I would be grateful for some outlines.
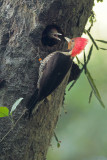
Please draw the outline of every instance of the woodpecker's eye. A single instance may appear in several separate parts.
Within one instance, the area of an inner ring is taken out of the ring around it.
[[[74,40],[71,41],[74,42]]]

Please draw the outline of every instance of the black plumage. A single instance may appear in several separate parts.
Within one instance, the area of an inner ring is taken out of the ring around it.
[[[72,81],[77,79],[81,72],[81,70],[77,64],[73,62],[70,75],[68,82],[69,83]]]
[[[53,92],[59,85],[62,81],[69,70],[72,64],[72,58],[71,60],[70,55],[66,55],[60,52],[56,52],[52,53],[53,54],[47,56],[44,60],[44,64],[46,64],[42,66],[43,70],[41,69],[40,69],[42,73],[42,75],[40,72],[41,77],[39,77],[37,88],[35,92],[32,96],[28,102],[27,107],[29,110],[31,112],[37,103],[45,98]],[[46,59],[48,60],[45,60]]]

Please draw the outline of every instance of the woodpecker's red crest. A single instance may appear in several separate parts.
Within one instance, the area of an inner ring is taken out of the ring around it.
[[[77,38],[69,39],[69,38],[65,37],[66,40],[67,40],[68,43],[68,49],[71,50],[71,55],[72,57],[75,57],[77,54],[80,54],[81,51],[85,48],[86,45],[87,45],[88,41],[86,38],[78,37]],[[72,49],[72,50],[71,49]]]

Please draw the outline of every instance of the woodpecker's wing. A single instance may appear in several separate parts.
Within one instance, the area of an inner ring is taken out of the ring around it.
[[[43,99],[53,92],[58,86],[62,81],[70,68],[72,64],[72,61],[69,55],[62,54],[61,52],[55,52],[50,55],[46,57],[48,59],[44,59],[43,66],[40,67],[40,71],[39,75],[40,75],[38,82],[38,85],[37,86],[39,91],[38,92],[38,97],[39,101]]]
[[[40,88],[40,83],[42,76],[43,78],[43,73],[45,69],[50,58],[51,57],[52,57],[54,53],[52,53],[46,57],[42,62],[39,68],[39,78],[37,83],[37,87],[35,91],[31,97],[28,101],[27,106],[26,106],[29,110],[29,117],[31,113],[36,104],[40,101],[40,97],[38,93]]]

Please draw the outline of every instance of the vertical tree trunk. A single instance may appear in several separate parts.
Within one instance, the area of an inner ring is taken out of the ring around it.
[[[93,4],[93,0],[50,0],[1,0],[0,3],[0,79],[5,79],[5,84],[0,90],[0,106],[8,106],[10,109],[12,105],[18,98],[22,97],[24,98],[23,102],[16,110],[14,114],[14,122],[18,119],[26,106],[27,99],[30,98],[36,87],[36,83],[38,78],[38,68],[40,64],[36,58],[38,51],[42,59],[51,52],[58,50],[63,50],[65,45],[64,42],[62,42],[52,47],[46,47],[42,45],[41,41],[42,33],[46,26],[54,23],[58,25],[62,30],[66,36],[71,37],[81,36],[88,18],[90,15]],[[63,99],[65,87],[66,87],[69,76],[69,72],[62,83],[52,94],[51,99],[47,103],[43,102],[40,104],[38,110],[34,112],[33,117],[29,120],[23,116],[17,124],[13,129],[5,138],[0,144],[0,160],[41,160],[45,160],[46,155],[58,118]],[[0,118],[0,138],[2,138],[8,131],[11,127],[11,123],[8,118]]]

